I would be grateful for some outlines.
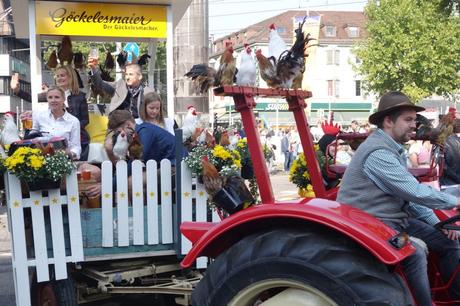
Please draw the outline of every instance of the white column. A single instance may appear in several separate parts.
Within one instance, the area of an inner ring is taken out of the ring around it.
[[[166,60],[167,82],[167,118],[174,118],[174,87],[173,64],[174,66],[173,57],[173,24],[172,7],[168,5],[167,14],[167,27],[166,50]]]

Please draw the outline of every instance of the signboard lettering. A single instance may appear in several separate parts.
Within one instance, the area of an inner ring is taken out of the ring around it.
[[[108,36],[119,37],[131,37],[162,38],[166,37],[167,17],[167,6],[129,5],[128,11],[126,5],[105,3],[103,4],[96,3],[36,1],[36,28],[37,34],[54,35]]]

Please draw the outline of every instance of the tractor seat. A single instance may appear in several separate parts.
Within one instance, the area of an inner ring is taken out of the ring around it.
[[[347,167],[346,165],[338,164],[331,164],[333,165],[329,165],[328,167],[330,171],[341,176],[343,175]]]
[[[436,169],[434,169],[430,167],[423,167],[419,168],[410,168],[408,169],[409,171],[414,177],[431,176],[436,174]]]

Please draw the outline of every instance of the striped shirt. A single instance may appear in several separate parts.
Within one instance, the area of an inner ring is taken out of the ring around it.
[[[457,198],[451,195],[444,193],[438,191],[429,186],[419,183],[413,175],[399,162],[398,158],[384,149],[379,149],[370,153],[362,168],[366,176],[380,189],[386,193],[399,197],[405,201],[410,203],[409,209],[413,217],[420,219],[430,224],[434,224],[439,221],[430,208],[435,209],[450,209],[456,206],[457,202]],[[392,146],[401,154],[405,154],[404,147],[396,142],[387,134],[383,130],[379,129],[374,133],[381,133],[384,137],[388,137]]]

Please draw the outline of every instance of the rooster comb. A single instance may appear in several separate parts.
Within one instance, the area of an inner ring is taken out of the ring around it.
[[[5,116],[6,115],[16,116],[16,112],[8,111],[9,112],[5,112]]]
[[[275,27],[275,24],[273,23],[269,25],[269,29],[273,30],[277,29]]]
[[[191,105],[187,105],[186,107],[188,111],[190,108],[195,108],[195,106],[190,104]]]
[[[325,134],[335,136],[339,133],[341,128],[339,124],[333,122],[333,116],[332,113],[329,122],[326,121],[321,123],[321,127],[324,133]]]

